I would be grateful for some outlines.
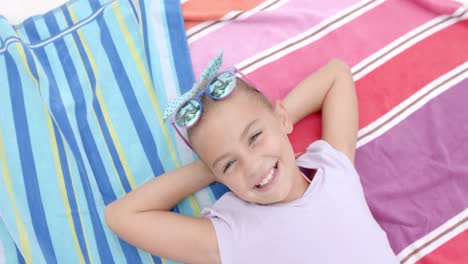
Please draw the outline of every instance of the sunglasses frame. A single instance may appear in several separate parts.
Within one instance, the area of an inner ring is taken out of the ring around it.
[[[171,125],[173,126],[177,133],[188,147],[193,150],[193,148],[189,141],[178,128],[179,127],[176,120],[176,116],[179,110],[189,102],[192,101],[196,101],[200,106],[200,114],[196,121],[192,125],[188,126],[180,126],[182,128],[188,129],[194,127],[199,121],[203,112],[203,105],[200,99],[201,96],[206,93],[212,100],[216,101],[223,100],[229,97],[232,93],[237,85],[237,78],[236,73],[240,75],[239,79],[247,84],[258,92],[260,92],[247,77],[240,71],[236,67],[232,66],[221,72],[220,72],[210,79],[207,85],[202,89],[194,96],[188,99],[181,104],[172,115],[171,120]],[[236,77],[234,80],[235,81],[234,86],[230,92],[226,95],[224,97],[218,98],[212,96],[209,91],[209,88],[213,81],[221,75],[226,73],[232,73],[233,76]]]

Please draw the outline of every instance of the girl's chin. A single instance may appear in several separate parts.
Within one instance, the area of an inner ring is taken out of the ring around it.
[[[255,199],[254,203],[260,204],[263,205],[269,205],[279,203],[284,203],[287,199],[288,198],[286,192],[282,192],[278,190],[278,192],[272,193],[270,193],[268,197],[260,197],[257,199]]]

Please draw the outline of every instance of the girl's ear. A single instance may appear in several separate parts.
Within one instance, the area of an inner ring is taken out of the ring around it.
[[[288,113],[281,101],[276,101],[274,105],[274,110],[275,114],[279,121],[282,127],[287,134],[290,134],[293,130],[293,125]]]

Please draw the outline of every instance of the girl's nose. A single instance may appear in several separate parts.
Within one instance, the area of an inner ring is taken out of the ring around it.
[[[247,178],[248,179],[253,179],[256,177],[259,172],[260,164],[259,159],[256,158],[252,156],[251,157],[247,157],[244,161],[244,174]]]

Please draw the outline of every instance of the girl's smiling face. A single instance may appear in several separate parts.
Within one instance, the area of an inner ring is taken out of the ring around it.
[[[191,133],[191,142],[200,157],[216,176],[218,181],[229,187],[231,191],[245,201],[261,204],[268,204],[291,201],[300,198],[307,188],[307,184],[295,162],[295,155],[287,135],[292,131],[292,125],[285,110],[280,103],[276,103],[271,109],[243,87],[237,87],[227,99],[209,103],[208,111],[203,113],[202,120]]]

